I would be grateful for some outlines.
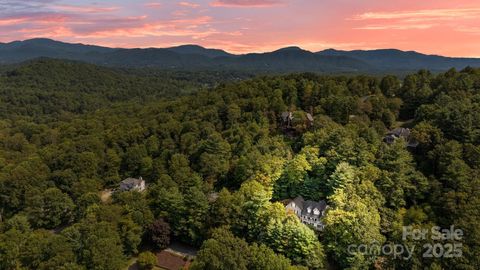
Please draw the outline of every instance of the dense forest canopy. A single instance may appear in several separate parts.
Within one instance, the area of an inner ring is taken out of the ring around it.
[[[437,75],[423,70],[405,77],[331,76],[304,74],[260,77],[242,81],[226,82],[208,89],[170,75],[132,72],[120,73],[90,65],[59,61],[43,60],[8,70],[0,79],[0,269],[121,269],[129,259],[151,243],[163,248],[172,238],[201,248],[191,269],[323,269],[329,267],[357,269],[480,269],[480,161],[480,70],[468,68],[458,72],[453,70]],[[397,257],[347,252],[351,244],[390,243],[411,244],[412,239],[402,239],[402,227],[429,228],[436,226],[448,229],[451,225],[463,229],[462,256],[453,258],[424,258],[421,246],[430,239],[423,240],[408,261]],[[281,202],[300,195],[311,200],[327,200],[329,208],[324,219],[325,229],[317,233],[284,208]],[[101,190],[117,187],[123,178],[141,176],[148,182],[146,192],[115,192],[109,201],[100,197]],[[387,131],[400,126],[412,128],[411,136],[419,143],[415,149],[409,149],[402,138],[388,145],[382,141]],[[282,128],[281,114],[286,111],[296,112],[292,132]],[[314,116],[313,126],[306,124],[306,113]]]
[[[81,114],[122,102],[131,102],[142,103],[188,94],[203,88],[210,88],[224,81],[233,81],[252,76],[247,73],[224,71],[213,72],[163,71],[155,69],[112,69],[79,62],[43,58],[16,65],[0,67],[0,114],[2,118],[15,115],[32,117],[37,120],[45,120],[46,116],[58,117],[73,114]]]

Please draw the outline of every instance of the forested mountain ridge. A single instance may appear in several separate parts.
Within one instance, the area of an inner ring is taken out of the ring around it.
[[[479,59],[473,58],[461,58],[447,57],[436,55],[427,55],[412,51],[404,51],[392,49],[372,50],[361,50],[345,51],[330,49],[322,51],[316,53],[320,55],[338,56],[351,57],[363,61],[379,69],[388,70],[392,72],[397,71],[402,71],[426,69],[433,71],[445,71],[451,68],[462,69],[468,66],[478,67],[480,62]]]
[[[480,60],[475,58],[455,58],[394,50],[349,51],[327,50],[315,53],[293,47],[284,48],[272,52],[235,55],[216,49],[208,49],[194,45],[186,45],[168,48],[122,49],[79,44],[72,44],[46,39],[33,39],[29,40],[0,44],[0,63],[16,63],[39,57],[47,57],[82,61],[106,66],[119,67],[153,67],[174,70],[229,70],[276,73],[301,72],[334,73],[377,73],[381,74],[411,72],[420,69],[427,69],[433,71],[445,71],[451,68],[463,69],[468,66],[480,67]]]
[[[137,73],[118,75],[116,71],[85,64],[49,60],[37,62],[8,71],[0,81],[0,101],[9,106],[0,120],[0,269],[121,269],[129,258],[154,245],[163,248],[170,238],[201,247],[191,269],[323,269],[328,267],[365,269],[374,267],[404,269],[480,269],[479,199],[480,145],[480,70],[469,68],[458,72],[453,70],[437,75],[424,71],[411,74],[400,80],[393,75],[380,78],[368,76],[323,76],[311,74],[260,77],[244,81],[223,83],[214,88],[165,99],[142,98],[143,93],[162,93],[157,75]],[[435,225],[445,228],[454,225],[465,232],[461,241],[463,256],[455,258],[423,258],[422,243],[402,239],[402,225],[428,229]],[[278,202],[300,195],[311,200],[326,199],[330,207],[325,216],[325,230],[318,236]],[[349,244],[392,243],[419,245],[410,259],[347,252]],[[405,120],[411,120],[412,136],[420,143],[414,152],[409,151],[401,139],[390,145],[382,141],[387,131],[401,124]],[[123,178],[141,176],[147,180],[147,190],[143,192],[115,192],[110,200],[102,200],[99,193],[106,188],[115,188]],[[279,116],[286,110],[295,111],[294,133],[284,133]],[[83,93],[92,94],[90,102],[85,102],[81,110],[68,110],[84,98]],[[307,111],[315,117],[311,128],[303,120]],[[50,112],[70,111],[69,118],[57,117]],[[97,105],[112,100],[121,100],[110,107]],[[48,95],[62,95],[56,102],[47,102],[55,99]],[[33,112],[36,118],[23,117]],[[111,89],[125,89],[117,93]]]
[[[196,45],[183,45],[175,47],[167,48],[168,50],[183,54],[196,54],[203,55],[209,57],[215,57],[230,56],[234,56],[234,55],[218,49],[209,49]]]

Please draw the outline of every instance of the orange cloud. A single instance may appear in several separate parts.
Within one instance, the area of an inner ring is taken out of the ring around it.
[[[434,24],[379,24],[377,25],[368,25],[354,28],[354,29],[359,30],[405,30],[422,29],[422,30],[431,28],[435,26]]]
[[[456,19],[460,18],[465,19],[469,18],[474,20],[480,16],[480,8],[459,8],[457,9],[434,9],[411,11],[404,11],[382,12],[367,12],[353,17],[354,20],[360,20],[383,19],[410,19],[423,20],[440,19],[438,20]]]
[[[350,20],[357,21],[363,21],[370,22],[366,25],[355,26],[353,29],[362,30],[423,30],[435,27],[449,25],[452,21],[456,24],[461,24],[469,20],[477,20],[480,16],[480,8],[450,8],[448,9],[430,9],[410,11],[373,12],[366,12],[352,17]]]

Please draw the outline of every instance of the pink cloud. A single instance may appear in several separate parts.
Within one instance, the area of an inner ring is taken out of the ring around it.
[[[358,20],[383,19],[409,19],[426,20],[437,19],[441,20],[462,18],[463,19],[469,18],[474,19],[480,17],[480,8],[454,8],[450,9],[432,9],[409,11],[402,11],[380,12],[369,12],[363,13],[359,15],[354,16],[353,19]]]
[[[145,7],[154,8],[161,8],[162,6],[162,4],[157,2],[148,2],[150,3],[145,3],[144,5]]]
[[[203,16],[201,17],[182,19],[164,20],[162,21],[146,22],[139,24],[132,23],[123,25],[112,24],[108,27],[104,27],[103,29],[93,29],[80,32],[77,31],[75,37],[88,38],[102,39],[116,37],[127,37],[132,38],[169,36],[182,37],[190,37],[194,39],[203,38],[219,32],[214,29],[207,27],[201,27],[208,24],[212,18],[207,16]]]
[[[201,5],[195,3],[187,2],[182,1],[182,2],[177,3],[180,5],[180,6],[192,8],[197,8]]]
[[[0,18],[0,26],[20,26],[26,24],[32,23],[37,24],[56,24],[64,22],[68,20],[68,16],[62,14],[52,13],[37,13],[33,14],[27,14],[9,17],[4,18]]]
[[[397,24],[378,24],[362,26],[354,28],[354,29],[359,30],[411,30],[418,29],[423,30],[431,28],[435,26],[435,24],[419,24],[409,23],[405,24],[399,23]]]
[[[480,36],[480,27],[476,26],[462,26],[457,29],[458,31],[474,35],[476,35]]]
[[[173,12],[172,11],[172,15],[176,17],[183,17],[189,14],[189,11],[185,10],[177,10]]]
[[[480,16],[480,8],[446,8],[444,9],[425,9],[419,10],[380,12],[366,12],[352,17],[351,20],[358,21],[366,21],[368,25],[361,25],[354,27],[354,29],[361,30],[425,30],[435,27],[448,25],[453,21],[455,25],[470,20],[477,20]]]
[[[65,5],[56,5],[52,7],[59,11],[77,13],[104,13],[117,11],[120,8],[116,7],[107,7],[89,6],[85,6]]]
[[[217,0],[213,2],[209,5],[216,7],[266,7],[273,6],[281,4],[283,4],[283,0]]]
[[[14,25],[25,22],[29,18],[0,18],[0,26],[7,26]]]
[[[46,27],[28,28],[19,30],[18,32],[22,33],[25,38],[37,38],[41,37],[50,38],[63,38],[71,36],[74,34],[71,30],[70,28],[62,26],[48,26],[50,27]]]

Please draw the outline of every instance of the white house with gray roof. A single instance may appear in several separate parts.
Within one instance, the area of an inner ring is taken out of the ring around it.
[[[289,202],[286,206],[286,210],[291,211],[296,214],[301,221],[306,224],[313,226],[317,230],[321,230],[324,228],[324,224],[322,222],[322,218],[325,214],[325,212],[328,206],[324,200],[322,200],[317,202],[309,200],[305,201],[302,196],[299,196]]]

